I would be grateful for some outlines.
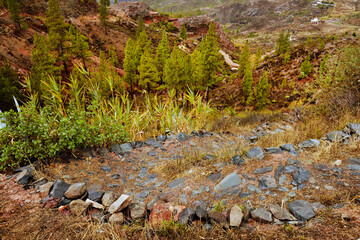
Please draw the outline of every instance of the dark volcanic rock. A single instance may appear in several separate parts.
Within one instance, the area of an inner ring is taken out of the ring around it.
[[[17,183],[23,185],[30,183],[30,182],[33,178],[33,175],[29,172],[31,171],[26,169],[22,171],[16,178]]]
[[[49,194],[50,197],[57,198],[61,199],[64,195],[65,193],[71,185],[67,183],[60,180],[56,180],[54,183],[52,188]]]
[[[208,215],[207,211],[202,207],[201,206],[197,206],[195,210],[195,211],[197,218],[201,219],[202,220],[207,220],[209,216]]]
[[[146,140],[145,143],[147,145],[155,148],[159,148],[163,147],[163,145],[155,139],[154,138],[150,138]]]
[[[283,151],[279,148],[275,147],[271,147],[269,148],[265,148],[265,151],[270,154],[281,154],[282,152]]]
[[[334,142],[342,142],[350,138],[350,136],[341,131],[333,131],[335,132],[331,132],[327,134],[327,137],[329,141]]]
[[[129,143],[123,143],[125,144],[121,144],[120,147],[121,151],[124,152],[131,152],[133,149],[132,145]]]
[[[115,153],[116,154],[120,154],[121,153],[121,149],[119,144],[114,144],[110,147],[110,151]]]
[[[269,167],[259,168],[255,169],[254,173],[252,174],[263,174],[269,172],[270,172],[274,169],[273,168],[272,166],[267,166]]]
[[[174,180],[168,184],[168,187],[171,189],[173,189],[179,186],[179,188],[182,188],[185,182],[185,178],[178,178]]]
[[[231,158],[231,163],[233,164],[240,165],[244,164],[245,161],[246,160],[239,155],[237,155]]]
[[[301,166],[300,168],[295,174],[292,181],[292,184],[296,186],[299,185],[303,184],[309,180],[310,176],[310,172],[308,170],[304,169]]]
[[[310,203],[304,200],[297,200],[290,202],[288,205],[289,208],[291,213],[300,221],[306,221],[314,217],[315,216],[315,212],[314,212],[312,207]]]
[[[195,211],[193,209],[189,208],[185,208],[180,214],[178,220],[180,224],[187,224],[191,223],[194,218],[195,215]]]
[[[251,159],[257,158],[258,160],[262,160],[264,157],[264,152],[260,147],[256,147],[251,149],[247,152],[246,156]]]
[[[279,178],[284,172],[285,167],[284,166],[281,162],[278,167],[276,169],[274,175],[275,178]]]
[[[104,195],[104,192],[102,191],[95,191],[89,190],[88,193],[88,199],[92,200],[92,201],[100,203],[103,195]]]
[[[327,165],[323,164],[315,164],[314,166],[317,170],[325,172],[329,172],[330,170],[330,169]]]

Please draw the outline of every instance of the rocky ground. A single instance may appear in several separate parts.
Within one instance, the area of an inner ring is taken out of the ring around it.
[[[69,221],[80,222],[88,226],[95,223],[101,226],[122,226],[122,238],[140,237],[125,231],[142,223],[142,229],[175,228],[198,229],[190,234],[181,235],[152,231],[146,233],[146,238],[187,238],[213,236],[232,238],[239,236],[258,239],[274,238],[325,239],[358,239],[360,227],[360,161],[357,149],[360,124],[349,124],[345,129],[328,133],[323,139],[289,142],[277,146],[278,140],[266,141],[262,139],[282,139],[298,133],[290,123],[285,121],[280,123],[265,123],[249,131],[210,133],[205,131],[164,135],[144,141],[131,142],[106,148],[85,150],[69,156],[64,156],[46,166],[29,166],[1,175],[0,190],[0,229],[3,239],[22,239],[24,235],[19,234],[28,232],[32,239],[57,239],[48,232],[57,233],[62,228],[69,229]],[[339,154],[329,154],[327,149],[335,147]]]

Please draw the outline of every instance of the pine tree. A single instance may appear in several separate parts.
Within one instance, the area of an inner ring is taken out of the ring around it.
[[[256,85],[255,90],[255,95],[257,103],[257,108],[260,109],[264,108],[266,105],[270,103],[268,97],[270,85],[268,81],[268,75],[267,71],[265,71],[260,79],[259,83]]]
[[[143,18],[140,15],[137,20],[137,26],[136,37],[138,38],[143,31],[145,31],[145,27]]]
[[[38,94],[38,99],[41,100],[42,90],[42,81],[47,81],[48,77],[51,76],[57,78],[60,72],[60,67],[55,66],[56,60],[55,55],[51,53],[49,45],[49,41],[46,37],[36,34],[34,37],[34,46],[31,52],[31,59],[33,63],[31,70],[31,84],[30,89],[31,87],[32,94]]]
[[[251,65],[250,67],[249,64],[245,71],[245,75],[243,80],[242,83],[242,89],[245,94],[246,100],[246,104],[248,105],[252,105],[254,100],[252,88],[254,83],[253,78]]]
[[[62,14],[57,0],[49,0],[48,4],[49,6],[48,10],[46,13],[46,18],[45,23],[48,28],[48,33],[49,41],[51,45],[51,50],[54,50],[58,52],[57,61],[62,62],[67,75],[69,74],[66,63],[69,57],[67,52],[68,50],[68,46],[66,46],[67,39],[68,35],[68,25],[64,22],[64,18]]]
[[[10,12],[10,16],[12,21],[16,24],[19,29],[21,30],[21,25],[20,20],[21,22],[20,13],[20,4],[19,0],[7,0],[7,5]]]
[[[255,65],[256,67],[260,65],[262,58],[262,53],[261,46],[259,46],[256,52],[255,57]]]
[[[169,43],[166,32],[164,29],[163,33],[162,38],[156,50],[156,58],[155,60],[157,68],[159,73],[160,79],[160,85],[163,85],[164,79],[164,70],[165,64],[170,55],[170,50]]]
[[[180,92],[184,91],[189,84],[191,78],[191,74],[190,67],[191,67],[190,60],[186,53],[178,48],[179,47],[174,47],[169,59],[166,62],[164,70],[164,78],[167,89],[175,89],[177,98]]]
[[[109,49],[109,53],[108,51],[109,57],[109,59],[112,65],[115,67],[119,64],[119,62],[116,51],[114,46],[110,46]]]
[[[200,72],[199,73],[199,83],[198,88],[203,91],[205,87],[207,91],[206,99],[209,100],[209,88],[218,82],[219,78],[217,76],[217,72],[222,61],[222,59],[219,52],[219,48],[218,37],[215,30],[215,24],[211,23],[207,34],[205,39],[201,43],[199,49],[200,53],[199,60],[200,67],[199,68]]]
[[[197,49],[195,49],[191,55],[190,61],[191,65],[191,78],[189,83],[189,87],[190,87],[192,91],[196,93],[199,89],[199,82],[201,69],[201,66],[199,62],[200,55],[200,51]]]
[[[188,39],[187,38],[187,33],[185,24],[183,24],[182,26],[181,24],[180,37],[181,38],[184,40]]]
[[[280,54],[284,54],[288,51],[290,50],[290,35],[289,31],[285,36],[284,32],[281,32],[277,41],[275,48],[275,54],[280,55]]]
[[[125,49],[124,68],[125,73],[124,80],[124,81],[130,85],[130,96],[132,100],[133,98],[133,85],[136,79],[136,74],[137,68],[135,64],[135,42],[133,39],[129,38],[126,45]]]
[[[239,64],[238,72],[239,78],[245,77],[244,76],[246,72],[247,68],[251,67],[250,53],[250,49],[248,43],[247,41],[240,55]]]
[[[153,89],[157,87],[156,83],[159,82],[159,75],[156,67],[153,60],[153,55],[152,55],[150,47],[146,47],[144,53],[141,57],[140,64],[138,68],[139,74],[139,84],[142,88],[147,90],[148,94]]]
[[[89,45],[86,37],[82,35],[79,31],[75,30],[71,24],[68,35],[71,42],[71,53],[76,57],[81,59],[83,64],[83,66],[86,70],[86,63],[87,61],[92,55],[91,51],[89,51]]]
[[[147,35],[145,31],[142,31],[136,41],[135,48],[134,59],[134,63],[137,68],[140,64],[140,60],[143,54],[145,49],[150,45],[150,42]]]
[[[107,7],[110,5],[110,1],[108,0],[100,0],[100,5],[99,12],[101,25],[103,26],[105,30],[105,34],[107,35],[107,25],[108,15],[109,15]]]

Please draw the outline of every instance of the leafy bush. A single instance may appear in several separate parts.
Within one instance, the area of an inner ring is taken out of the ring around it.
[[[123,126],[114,123],[110,117],[98,121],[89,115],[92,113],[78,112],[71,108],[67,109],[67,116],[61,116],[55,112],[49,107],[45,107],[39,111],[35,107],[28,105],[19,114],[12,111],[7,112],[3,114],[5,119],[6,127],[0,130],[0,142],[2,149],[2,154],[0,158],[0,171],[10,167],[14,167],[28,161],[49,159],[57,156],[61,153],[79,148],[99,146],[127,140]]]

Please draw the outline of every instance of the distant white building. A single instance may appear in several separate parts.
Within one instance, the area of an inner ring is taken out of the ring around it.
[[[319,19],[317,18],[315,18],[311,20],[311,23],[314,24],[318,24],[319,23]]]

